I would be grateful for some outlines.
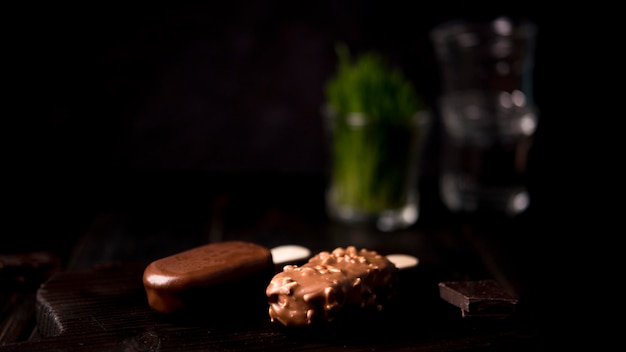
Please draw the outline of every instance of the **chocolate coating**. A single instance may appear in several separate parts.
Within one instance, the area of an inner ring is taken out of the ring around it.
[[[208,244],[175,254],[152,262],[144,269],[143,282],[149,305],[155,310],[164,313],[172,313],[183,309],[189,303],[187,297],[192,297],[189,293],[199,289],[212,287],[244,279],[266,271],[273,268],[273,264],[270,250],[257,244],[241,241],[228,241]]]
[[[269,315],[272,322],[277,321],[286,326],[303,326],[318,322],[331,322],[342,313],[354,308],[359,310],[370,308],[382,310],[383,304],[395,295],[398,281],[398,270],[392,262],[376,252],[364,249],[358,250],[353,246],[345,248],[337,248],[331,252],[320,252],[302,266],[286,265],[282,271],[274,276],[266,289],[269,305]]]

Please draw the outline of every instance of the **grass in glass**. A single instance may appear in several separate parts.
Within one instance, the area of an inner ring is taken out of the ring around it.
[[[327,209],[331,217],[342,222],[352,224],[373,224],[382,231],[390,231],[406,228],[417,221],[419,211],[417,186],[419,150],[424,107],[411,82],[399,70],[388,65],[382,57],[375,53],[365,53],[353,61],[345,47],[338,47],[339,62],[338,71],[327,83],[325,91],[327,103],[324,110],[329,135],[331,166],[329,185],[327,193]]]

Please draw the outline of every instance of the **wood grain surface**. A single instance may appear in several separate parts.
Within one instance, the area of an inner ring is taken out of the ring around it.
[[[403,285],[396,301],[383,312],[356,317],[329,325],[293,329],[269,322],[264,287],[259,282],[233,294],[218,294],[220,300],[215,300],[210,291],[207,296],[207,304],[177,315],[163,315],[152,310],[147,303],[141,279],[146,263],[132,263],[121,265],[111,265],[59,273],[43,284],[37,292],[36,309],[37,324],[42,337],[2,347],[3,351],[65,350],[70,351],[181,351],[203,350],[212,351],[308,350],[355,351],[419,349],[433,348],[441,350],[452,350],[466,344],[467,350],[504,346],[521,350],[534,340],[534,333],[522,319],[476,320],[462,319],[459,310],[440,299],[433,284],[438,275],[435,269],[421,266],[403,271],[401,276]]]

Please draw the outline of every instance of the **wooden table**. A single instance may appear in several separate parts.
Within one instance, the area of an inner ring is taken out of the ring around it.
[[[98,190],[74,196],[75,203],[60,209],[47,209],[56,219],[49,233],[59,237],[54,241],[33,234],[33,239],[2,247],[23,253],[43,250],[60,261],[44,271],[32,269],[19,279],[2,271],[0,330],[0,351],[54,350],[61,351],[102,351],[119,350],[142,351],[206,350],[217,351],[283,350],[296,351],[315,350],[344,351],[398,350],[439,351],[479,350],[528,350],[542,344],[543,313],[539,310],[540,273],[543,265],[534,244],[539,238],[538,206],[514,219],[485,215],[450,214],[438,201],[435,181],[427,178],[422,181],[422,209],[418,223],[409,229],[393,233],[383,233],[372,229],[352,228],[329,221],[324,212],[324,178],[320,175],[244,173],[238,174],[167,172],[131,172],[112,178]],[[232,239],[248,240],[271,247],[283,244],[300,244],[315,252],[348,245],[373,249],[385,254],[404,253],[418,256],[419,266],[401,273],[402,289],[393,305],[383,314],[331,328],[289,329],[269,321],[263,286],[244,293],[250,301],[237,309],[234,297],[185,316],[162,316],[149,309],[141,282],[142,270],[149,261],[205,243]],[[485,279],[494,279],[520,298],[515,315],[505,319],[482,319],[462,318],[460,310],[441,299],[438,294],[438,281]]]

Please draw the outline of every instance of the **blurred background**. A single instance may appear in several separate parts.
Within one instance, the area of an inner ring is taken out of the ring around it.
[[[482,6],[471,2],[436,2],[424,4],[401,1],[307,1],[257,0],[253,1],[187,2],[166,5],[117,3],[15,5],[4,13],[9,24],[4,45],[5,71],[10,85],[5,120],[4,174],[8,178],[3,187],[7,221],[13,229],[4,236],[15,249],[52,245],[69,241],[91,221],[89,215],[130,194],[129,207],[138,199],[153,206],[192,212],[208,191],[202,185],[219,189],[215,182],[239,182],[242,189],[262,189],[270,202],[272,194],[305,192],[314,193],[323,189],[299,190],[289,179],[322,180],[328,166],[320,108],[324,102],[323,87],[336,68],[335,43],[345,42],[354,53],[374,50],[383,54],[406,73],[435,114],[439,82],[429,30],[448,19],[489,19],[502,15],[531,19],[538,27],[535,69],[535,100],[540,110],[540,120],[530,162],[533,212],[541,214],[549,208],[557,179],[552,153],[560,115],[553,96],[556,84],[555,53],[563,49],[553,42],[559,32],[556,22],[538,5],[507,2]],[[424,183],[431,188],[438,169],[437,118],[423,160]],[[437,221],[427,215],[441,209],[435,190],[425,189],[424,221]]]

